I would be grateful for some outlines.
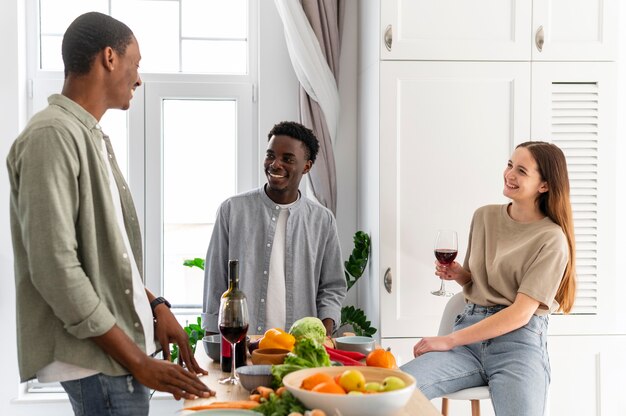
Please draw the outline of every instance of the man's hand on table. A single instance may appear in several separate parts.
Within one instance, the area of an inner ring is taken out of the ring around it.
[[[171,393],[177,400],[181,398],[194,399],[201,397],[210,397],[216,394],[200,380],[197,374],[171,362],[150,357],[135,344],[118,326],[114,325],[111,329],[102,335],[91,338],[97,345],[129,371],[139,382],[149,388]]]
[[[208,374],[207,371],[200,367],[195,359],[193,352],[189,343],[187,334],[180,325],[171,311],[167,306],[161,304],[154,309],[155,319],[155,335],[163,349],[163,356],[165,360],[170,361],[170,351],[169,344],[174,343],[178,345],[179,349],[179,357],[189,370],[196,374]]]
[[[215,392],[211,390],[199,379],[197,375],[178,365],[168,361],[156,359],[146,356],[146,361],[138,365],[136,369],[131,371],[138,381],[149,388],[157,390],[171,393],[177,401],[182,398],[188,399],[207,398],[215,395]]]

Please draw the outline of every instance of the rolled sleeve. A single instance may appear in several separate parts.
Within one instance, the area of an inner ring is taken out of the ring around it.
[[[116,322],[115,318],[104,304],[100,302],[91,314],[81,321],[74,324],[65,325],[66,330],[75,337],[81,339],[98,336],[102,335],[112,328]]]

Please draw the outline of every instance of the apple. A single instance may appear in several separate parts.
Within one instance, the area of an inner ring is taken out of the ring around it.
[[[357,370],[345,370],[341,375],[339,379],[339,384],[342,388],[348,392],[357,391],[361,392],[364,391],[365,382],[365,378],[361,372]]]
[[[365,389],[365,391],[372,392],[380,392],[382,391],[382,387],[381,383],[377,382],[367,382],[364,387]]]
[[[386,391],[385,392],[389,391],[398,390],[403,388],[406,387],[406,383],[400,378],[395,376],[388,376],[383,380],[382,387],[382,391]]]

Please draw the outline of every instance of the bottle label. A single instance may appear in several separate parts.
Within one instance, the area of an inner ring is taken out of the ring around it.
[[[231,345],[223,336],[221,339],[221,355],[226,358],[230,358],[231,356]]]

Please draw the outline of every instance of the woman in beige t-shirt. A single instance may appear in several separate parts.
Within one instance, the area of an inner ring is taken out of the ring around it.
[[[441,279],[454,280],[462,286],[467,303],[465,310],[456,320],[453,334],[424,338],[414,346],[415,359],[400,368],[416,377],[418,388],[430,399],[470,387],[488,385],[496,415],[539,416],[544,414],[550,371],[546,342],[548,317],[551,312],[558,310],[568,313],[572,309],[575,293],[574,245],[573,224],[569,195],[569,182],[565,157],[557,146],[543,142],[526,142],[517,146],[504,171],[504,195],[512,200],[508,205],[491,205],[479,208],[474,214],[464,266],[456,262],[447,267],[437,263],[435,272]]]

